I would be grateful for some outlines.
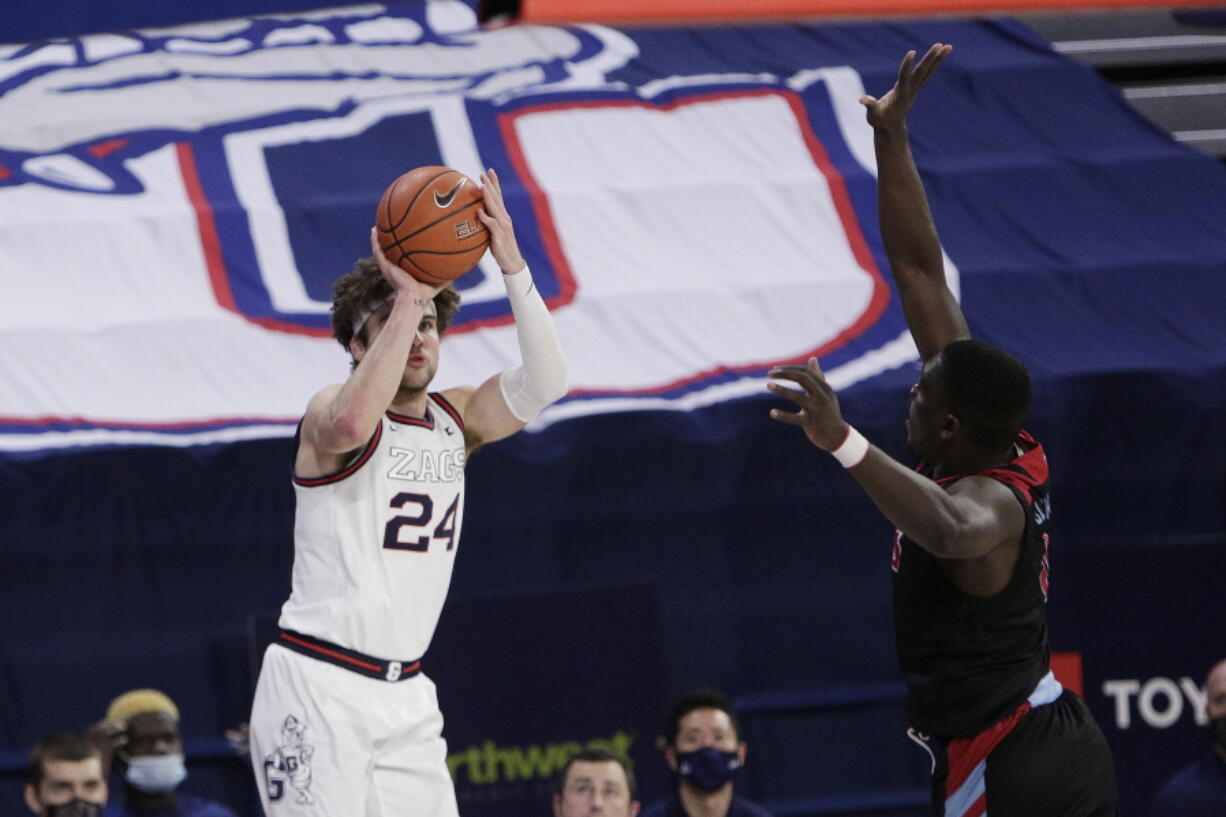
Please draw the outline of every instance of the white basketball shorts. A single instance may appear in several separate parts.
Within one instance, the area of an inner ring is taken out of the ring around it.
[[[443,721],[434,684],[423,673],[395,682],[366,677],[341,667],[273,644],[267,648],[256,690],[250,724],[250,751],[264,812],[269,817],[459,817],[454,788],[446,763],[446,745],[441,735]]]

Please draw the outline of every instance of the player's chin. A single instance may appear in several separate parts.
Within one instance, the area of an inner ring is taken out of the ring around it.
[[[408,388],[421,390],[427,388],[434,376],[436,368],[428,363],[416,364],[409,363],[402,378],[402,386]]]

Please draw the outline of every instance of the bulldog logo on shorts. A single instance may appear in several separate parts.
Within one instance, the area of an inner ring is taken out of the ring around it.
[[[265,783],[270,802],[276,803],[284,797],[287,785],[295,791],[297,804],[311,805],[316,801],[310,790],[312,779],[312,758],[316,747],[305,743],[305,733],[308,727],[294,716],[288,715],[282,729],[282,744],[263,760]]]

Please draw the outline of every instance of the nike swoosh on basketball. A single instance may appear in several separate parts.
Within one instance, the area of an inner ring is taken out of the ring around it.
[[[447,208],[451,203],[459,189],[463,186],[466,180],[462,179],[448,192],[441,197],[436,190],[433,194],[434,200],[436,205],[441,208]]]

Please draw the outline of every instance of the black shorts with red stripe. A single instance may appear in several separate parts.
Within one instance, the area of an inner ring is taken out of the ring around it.
[[[946,817],[1113,817],[1117,814],[1117,790],[1112,758],[1106,740],[1082,699],[1067,689],[1054,702],[1032,707],[1025,702],[1017,711],[973,738],[961,738],[949,741],[931,740],[935,762],[933,785],[934,813]]]

